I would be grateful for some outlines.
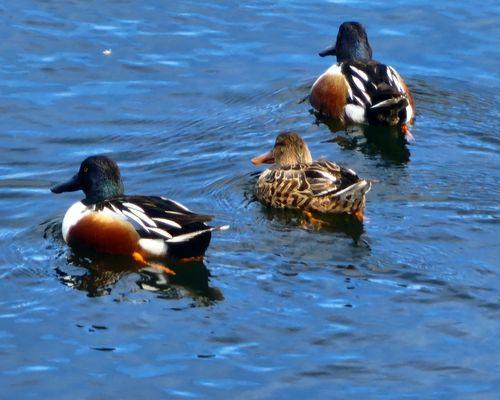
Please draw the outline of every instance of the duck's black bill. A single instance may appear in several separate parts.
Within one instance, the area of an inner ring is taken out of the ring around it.
[[[82,189],[81,183],[78,174],[74,175],[69,181],[54,186],[50,189],[52,192],[57,194],[65,192],[71,192],[76,191]]]
[[[320,52],[319,51],[319,56],[323,57],[328,56],[332,56],[336,55],[336,45],[332,45],[334,46],[329,47],[324,50]]]

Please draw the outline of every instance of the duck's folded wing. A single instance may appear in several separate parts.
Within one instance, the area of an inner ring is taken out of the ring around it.
[[[264,198],[270,203],[277,203],[280,207],[282,203],[286,203],[292,194],[298,194],[302,193],[310,196],[311,192],[304,174],[304,169],[308,167],[305,165],[295,165],[293,166],[287,166],[273,167],[266,170],[260,176],[256,186],[257,192],[257,197]]]
[[[391,67],[375,61],[349,61],[342,63],[342,72],[349,84],[348,99],[349,103],[368,109],[387,108],[406,105],[407,101],[406,97],[407,93],[406,85],[398,73]]]
[[[211,229],[205,224],[213,218],[209,215],[195,214],[182,205],[172,200],[161,197],[149,196],[124,196],[107,200],[100,204],[99,208],[107,212],[114,212],[118,218],[125,219],[133,225],[143,238],[162,239],[166,241],[178,241],[184,238],[192,237],[194,233],[199,234]]]
[[[359,178],[355,172],[350,169],[340,166],[332,162],[325,160],[318,160],[309,165],[304,171],[304,177],[313,196],[322,196],[331,195],[359,181]]]
[[[302,194],[306,196],[322,196],[337,191],[341,182],[339,178],[340,166],[325,160],[320,160],[309,164],[300,164],[292,166],[283,166],[279,168],[272,168],[264,172],[262,179],[268,187],[273,187],[273,193],[286,197],[291,193]]]

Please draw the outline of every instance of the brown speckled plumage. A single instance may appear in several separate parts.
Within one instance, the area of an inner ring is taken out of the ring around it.
[[[278,137],[271,153],[254,159],[254,164],[277,161],[276,163],[261,174],[255,186],[255,192],[258,199],[268,205],[279,208],[285,208],[326,213],[344,213],[355,214],[363,211],[365,204],[365,194],[369,191],[371,186],[370,182],[360,179],[354,171],[326,160],[312,161],[307,145],[296,133],[282,133]],[[299,158],[301,162],[294,163],[293,159]],[[284,166],[283,159],[287,160]]]

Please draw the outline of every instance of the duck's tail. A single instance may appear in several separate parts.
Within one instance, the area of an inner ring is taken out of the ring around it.
[[[372,182],[364,179],[357,182],[338,192],[331,195],[336,205],[336,211],[352,214],[356,213],[359,210],[363,210],[365,206],[366,199],[365,197],[366,193],[370,191]]]
[[[203,224],[199,229],[194,229],[190,232],[178,235],[166,240],[165,241],[168,247],[168,255],[179,259],[203,256],[210,243],[211,237],[211,233],[214,231],[219,231],[228,229],[229,225],[210,227]]]
[[[333,196],[342,197],[356,195],[365,195],[371,188],[372,183],[368,180],[363,179],[349,186],[334,194],[333,195]]]
[[[203,229],[176,236],[170,239],[164,241],[168,244],[175,243],[180,243],[187,242],[198,236],[209,232],[216,231],[220,231],[229,229],[229,225],[221,225],[223,226],[209,227],[205,228],[207,229]]]
[[[366,109],[366,116],[369,123],[373,125],[397,126],[406,122],[407,118],[407,108],[409,105],[409,101],[406,95],[396,92],[390,91],[386,91],[377,94],[376,98],[373,99],[373,105]]]

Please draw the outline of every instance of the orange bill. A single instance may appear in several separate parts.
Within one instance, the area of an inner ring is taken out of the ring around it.
[[[273,153],[274,152],[270,151],[266,153],[256,157],[252,158],[251,162],[255,165],[259,165],[265,163],[269,164],[273,164],[275,162]]]

